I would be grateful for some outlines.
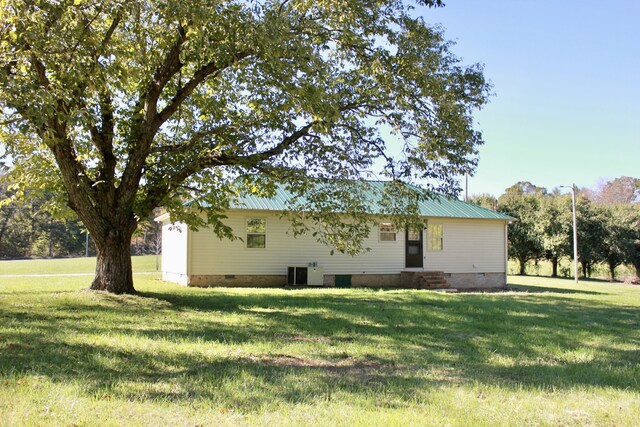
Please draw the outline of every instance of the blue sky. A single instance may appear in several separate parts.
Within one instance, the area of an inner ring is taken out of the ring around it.
[[[477,128],[483,132],[485,143],[480,149],[480,162],[476,175],[469,179],[469,194],[489,193],[498,196],[509,186],[519,181],[527,181],[549,188],[574,183],[581,187],[594,187],[601,181],[623,176],[640,176],[640,0],[593,1],[589,0],[532,1],[518,0],[447,0],[444,9],[416,9],[430,24],[442,23],[447,38],[456,41],[453,51],[467,63],[483,62],[486,75],[493,83],[495,95],[484,109],[476,114]]]

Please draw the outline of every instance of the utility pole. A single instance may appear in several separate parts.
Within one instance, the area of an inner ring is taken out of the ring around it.
[[[574,263],[574,269],[575,283],[577,284],[579,280],[578,277],[578,255],[577,232],[577,224],[576,201],[576,188],[575,184],[572,184],[572,201],[573,223],[573,241]]]
[[[574,274],[574,280],[577,285],[579,281],[578,274],[578,255],[577,232],[577,224],[576,201],[576,185],[572,184],[571,186],[559,186],[562,188],[570,188],[572,192],[572,206],[573,228],[573,240]]]
[[[465,173],[465,196],[464,201],[467,202],[468,202],[468,173]]]

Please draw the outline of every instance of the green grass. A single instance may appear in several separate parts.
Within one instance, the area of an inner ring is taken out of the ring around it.
[[[10,260],[0,261],[0,276],[5,275],[24,275],[47,274],[91,274],[95,272],[96,261],[96,257],[84,257],[82,258],[39,259],[29,260]],[[156,255],[147,255],[145,256],[132,256],[133,272],[156,272]],[[161,258],[158,257],[158,264]]]
[[[575,286],[571,281],[512,277],[512,284],[525,291],[492,294],[447,294],[410,290],[317,289],[192,289],[161,282],[155,275],[137,275],[138,296],[115,296],[85,291],[89,277],[0,278],[0,419],[3,425],[326,425],[338,426],[368,425],[637,425],[640,408],[640,287],[591,281]]]

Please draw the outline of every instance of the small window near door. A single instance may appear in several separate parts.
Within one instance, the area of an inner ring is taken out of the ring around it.
[[[443,251],[443,228],[442,224],[428,224],[427,241],[427,251]]]
[[[393,223],[385,222],[379,223],[379,241],[396,241],[396,229]]]
[[[416,228],[410,227],[408,231],[407,236],[407,240],[410,241],[421,241],[421,234],[422,230],[418,228]]]
[[[266,219],[251,218],[247,220],[246,235],[246,242],[247,248],[266,248]]]

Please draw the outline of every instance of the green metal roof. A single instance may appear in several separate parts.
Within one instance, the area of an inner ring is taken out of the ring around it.
[[[504,214],[490,210],[474,204],[435,194],[431,199],[419,201],[419,211],[422,216],[427,217],[460,218],[513,220],[514,218]],[[289,202],[294,196],[282,186],[278,186],[273,197],[267,198],[254,195],[246,195],[233,200],[230,207],[234,209],[252,210],[283,211],[291,208]],[[370,212],[379,212],[378,206],[384,190],[385,181],[366,181],[366,186],[363,186],[365,199],[370,205]]]

